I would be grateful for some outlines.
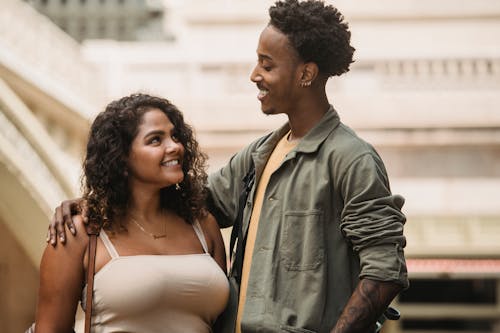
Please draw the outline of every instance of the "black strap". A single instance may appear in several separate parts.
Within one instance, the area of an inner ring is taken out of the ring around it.
[[[246,242],[246,237],[243,237],[242,225],[243,213],[248,196],[253,186],[255,179],[255,169],[252,162],[252,164],[249,171],[243,179],[244,187],[240,195],[238,203],[238,211],[237,216],[233,225],[230,242],[230,251],[233,251],[237,239],[237,245],[234,257],[232,259],[230,275],[235,277],[239,285],[241,282],[241,277],[243,262],[244,253]]]

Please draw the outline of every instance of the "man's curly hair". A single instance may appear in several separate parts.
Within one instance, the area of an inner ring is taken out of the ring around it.
[[[206,156],[199,150],[192,128],[184,122],[183,116],[176,106],[165,99],[144,94],[134,94],[111,102],[96,118],[91,126],[83,168],[84,174],[82,180],[84,194],[83,196],[87,203],[87,214],[89,222],[97,224],[106,229],[115,231],[127,229],[123,219],[126,213],[130,198],[130,191],[128,185],[127,162],[132,142],[136,136],[144,114],[153,109],[159,109],[164,112],[175,127],[175,134],[185,150],[182,165],[184,180],[179,184],[181,189],[177,191],[173,185],[160,190],[160,204],[162,209],[173,211],[190,223],[205,214],[204,203],[205,205],[207,175],[205,171]]]
[[[276,2],[269,10],[270,19],[269,24],[279,30],[287,36],[292,46],[297,52],[301,59],[306,62],[313,62],[318,65],[320,73],[328,77],[337,76],[349,71],[349,67],[353,60],[353,54],[355,50],[350,44],[351,34],[342,14],[334,7],[317,0],[311,0],[299,2],[298,0],[285,0]]]

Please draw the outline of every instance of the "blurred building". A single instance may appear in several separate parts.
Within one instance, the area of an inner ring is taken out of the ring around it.
[[[86,39],[110,39],[124,41],[151,40],[160,40],[171,38],[162,26],[164,9],[161,0],[23,0],[29,3],[41,13],[48,17],[63,30],[78,41],[82,41]]]
[[[23,332],[33,320],[38,284],[38,267],[45,244],[44,240],[48,222],[56,205],[65,198],[72,197],[79,193],[80,164],[90,120],[94,112],[102,103],[102,81],[94,67],[82,58],[80,45],[64,32],[26,3],[18,0],[2,0],[0,14],[0,286],[2,293],[0,300],[0,332]]]
[[[386,163],[393,191],[405,196],[407,252],[411,286],[396,302],[403,319],[384,327],[386,332],[500,332],[500,109],[500,2],[493,0],[459,1],[404,0],[354,1],[340,0],[335,2],[350,23],[357,58],[349,73],[328,83],[328,94],[342,120],[375,146]],[[4,0],[0,14],[0,177],[0,245],[0,286],[9,293],[0,299],[0,311],[10,315],[0,317],[0,331],[19,331],[33,319],[38,261],[44,242],[46,226],[54,206],[64,198],[77,195],[79,167],[86,132],[93,117],[110,100],[138,90],[166,96],[183,110],[188,121],[194,125],[201,144],[210,157],[210,170],[216,169],[241,147],[284,122],[284,116],[262,116],[256,96],[258,91],[248,78],[256,59],[255,50],[259,34],[267,21],[267,8],[273,1],[213,0],[164,1],[163,31],[174,38],[136,42],[88,40],[78,45],[60,29],[21,0]]]

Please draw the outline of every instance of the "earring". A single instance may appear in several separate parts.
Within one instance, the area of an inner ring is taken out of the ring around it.
[[[311,85],[311,81],[301,81],[300,86],[301,87],[303,88],[308,87]]]
[[[180,186],[177,182],[175,185],[175,189],[178,191],[182,188]]]

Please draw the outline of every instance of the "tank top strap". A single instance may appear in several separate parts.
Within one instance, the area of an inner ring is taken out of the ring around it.
[[[99,236],[102,241],[108,252],[112,258],[116,258],[120,256],[111,242],[105,231],[101,229]]]
[[[199,220],[195,220],[193,224],[193,227],[196,234],[199,239],[205,253],[208,253],[208,247],[201,227],[198,221]]]

